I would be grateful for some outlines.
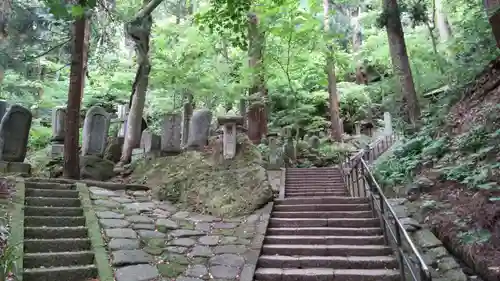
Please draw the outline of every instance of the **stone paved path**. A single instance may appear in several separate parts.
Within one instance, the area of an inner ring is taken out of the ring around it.
[[[90,187],[91,198],[105,238],[117,281],[175,280],[180,281],[218,280],[222,281],[243,280],[240,276],[253,273],[252,263],[256,262],[260,247],[260,242],[255,243],[265,232],[266,214],[262,209],[247,217],[225,220],[211,216],[195,214],[179,210],[171,203],[151,200],[147,192],[140,191],[130,192],[109,190],[96,187]]]

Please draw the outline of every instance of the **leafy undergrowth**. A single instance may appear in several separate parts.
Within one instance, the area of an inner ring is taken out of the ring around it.
[[[130,178],[132,182],[146,184],[151,187],[156,197],[161,200],[169,200],[184,207],[198,212],[230,217],[249,214],[269,201],[273,195],[265,170],[262,166],[261,156],[258,150],[244,134],[238,134],[237,139],[237,154],[233,160],[224,160],[222,154],[222,141],[216,138],[212,139],[204,151],[188,151],[176,156],[171,156],[148,160],[141,160],[135,164],[134,170]]]
[[[437,235],[465,261],[487,280],[500,280],[500,190],[500,97],[500,76],[495,73],[500,73],[500,58],[489,64],[488,68],[476,78],[476,82],[446,93],[446,100],[431,106],[424,115],[424,125],[418,133],[408,138],[395,148],[391,155],[378,162],[375,168],[375,174],[387,194],[397,196],[404,196],[418,187],[418,192],[427,193],[437,201],[450,207],[435,210],[427,222],[431,225]],[[423,178],[434,183],[432,190],[426,189],[417,183]]]

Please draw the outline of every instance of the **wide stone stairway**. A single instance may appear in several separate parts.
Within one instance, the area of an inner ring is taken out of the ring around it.
[[[63,184],[25,182],[24,206],[24,236],[23,281],[82,281],[98,277],[98,270],[94,263],[94,256],[86,225],[86,220],[78,191],[75,185]]]
[[[296,168],[286,170],[285,191],[285,198],[275,202],[255,275],[256,281],[323,281],[393,281],[400,280],[397,261],[393,256],[392,248],[386,247],[379,219],[375,218],[367,198],[349,197],[340,169],[334,168]]]

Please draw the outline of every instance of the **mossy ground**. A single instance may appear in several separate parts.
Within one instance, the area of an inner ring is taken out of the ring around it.
[[[153,193],[159,200],[168,200],[198,212],[230,217],[249,214],[267,202],[272,198],[272,191],[265,170],[262,166],[261,156],[258,150],[248,139],[245,134],[238,134],[237,139],[237,156],[231,160],[224,160],[222,154],[222,143],[220,139],[216,138],[211,139],[209,144],[204,151],[187,151],[178,155],[159,158],[151,160],[141,160],[136,163],[130,179],[134,182],[145,183],[153,188]]]

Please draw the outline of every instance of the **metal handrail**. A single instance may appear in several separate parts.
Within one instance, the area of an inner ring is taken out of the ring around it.
[[[371,172],[367,163],[375,160],[393,144],[397,139],[393,136],[387,136],[377,140],[371,145],[345,160],[341,165],[345,180],[352,197],[368,197],[372,206],[372,210],[376,212],[381,221],[384,232],[384,237],[387,244],[395,243],[399,263],[401,278],[402,281],[410,280],[417,281],[431,281],[432,279],[430,272],[422,257],[388,201],[379,185]],[[413,259],[408,258],[404,251],[405,245],[408,249]],[[405,267],[408,267],[411,275],[411,279],[407,279]],[[418,268],[418,274],[412,265],[414,262]]]

